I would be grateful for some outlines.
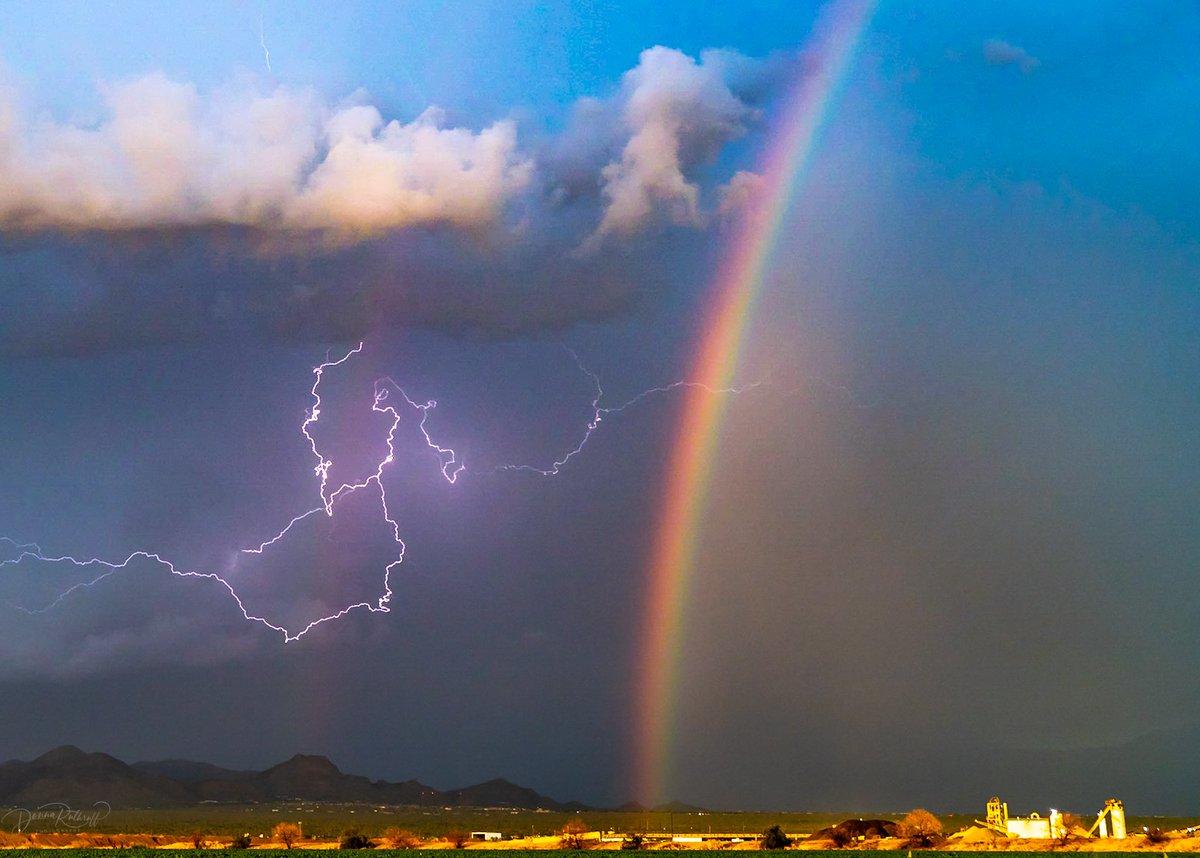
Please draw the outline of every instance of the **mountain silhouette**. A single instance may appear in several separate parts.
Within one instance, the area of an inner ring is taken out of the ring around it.
[[[115,808],[184,806],[201,802],[244,803],[292,800],[387,805],[506,807],[529,809],[569,810],[587,809],[575,802],[563,803],[501,778],[444,792],[414,780],[392,782],[345,774],[325,756],[300,754],[263,771],[242,771],[221,768],[207,763],[176,759],[128,764],[104,753],[88,753],[67,744],[28,762],[13,760],[0,765],[0,806],[35,807],[57,801],[82,809],[102,801]]]
[[[163,807],[194,803],[194,795],[187,785],[156,773],[136,770],[114,757],[101,753],[86,753],[76,747],[67,745],[55,749],[29,762],[11,761],[0,766],[0,804],[25,807],[36,807],[53,802],[62,802],[77,808],[85,808],[103,800],[113,807]]]

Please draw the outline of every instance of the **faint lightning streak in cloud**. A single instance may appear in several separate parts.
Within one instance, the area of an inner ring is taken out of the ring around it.
[[[598,376],[585,366],[576,351],[566,348],[578,367],[593,382],[595,394],[591,402],[592,415],[578,444],[546,468],[528,464],[502,464],[495,467],[493,472],[510,471],[525,471],[547,476],[555,476],[574,457],[582,452],[605,415],[619,413],[651,395],[670,392],[682,388],[692,388],[703,389],[714,395],[739,394],[759,386],[762,382],[755,382],[745,386],[716,389],[698,382],[679,381],[645,390],[618,406],[603,407],[599,404],[603,396],[603,390]]]
[[[270,60],[270,53],[265,41],[264,20],[262,15],[260,15],[259,37],[260,45],[262,49],[266,66],[269,72],[273,73]]]
[[[11,565],[16,565],[26,559],[31,559],[47,562],[57,562],[72,558],[46,558],[43,554],[41,548],[35,543],[19,543],[7,537],[0,537],[0,543],[9,545],[17,551],[16,556],[0,561],[0,566]],[[32,609],[6,600],[6,604],[14,609],[30,615],[47,612],[59,604],[78,589],[92,586],[115,572],[110,568],[98,576],[88,581],[79,582],[60,594],[50,603],[39,609]],[[77,565],[90,565],[86,563]]]
[[[869,402],[862,400],[855,391],[846,385],[831,382],[819,376],[807,375],[807,380],[821,386],[828,391],[839,394],[848,402],[859,410],[872,410],[878,407],[882,399],[878,397]],[[782,395],[788,397],[799,395],[807,389],[801,386],[785,391]]]

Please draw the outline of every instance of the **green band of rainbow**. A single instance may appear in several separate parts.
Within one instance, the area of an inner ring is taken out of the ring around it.
[[[683,618],[688,600],[688,585],[699,543],[698,532],[720,435],[724,398],[695,387],[689,388],[683,418],[667,472],[666,489],[652,555],[637,700],[638,706],[634,790],[643,801],[664,801],[670,778],[675,695],[683,643]],[[833,3],[815,31],[809,50],[818,68],[807,67],[789,97],[783,123],[768,148],[761,170],[768,192],[752,212],[748,212],[711,288],[710,323],[688,378],[712,388],[728,388],[734,376],[741,345],[781,227],[824,116],[867,25],[873,3],[869,0],[847,0]]]

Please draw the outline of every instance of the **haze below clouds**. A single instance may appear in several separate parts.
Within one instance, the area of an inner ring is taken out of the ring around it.
[[[435,6],[263,7],[266,70],[255,9],[182,5],[175,21],[134,4],[54,21],[55,6],[19,6],[0,32],[0,356],[0,535],[56,553],[120,559],[136,549],[160,551],[188,567],[242,574],[257,606],[295,623],[345,601],[377,598],[394,549],[370,495],[260,567],[238,557],[319,501],[304,421],[316,365],[364,340],[363,353],[324,375],[319,444],[347,472],[366,473],[381,456],[388,423],[370,411],[375,380],[387,376],[430,411],[426,427],[468,465],[450,485],[408,414],[383,481],[405,548],[388,614],[357,611],[294,642],[243,619],[225,589],[139,563],[39,614],[0,606],[0,756],[27,758],[66,742],[132,760],[185,756],[235,768],[268,766],[299,751],[329,755],[344,771],[448,786],[503,776],[556,798],[602,804],[673,798],[714,807],[974,810],[997,791],[1015,806],[1089,812],[1113,794],[1135,812],[1187,812],[1194,790],[1186,752],[1196,724],[1196,601],[1200,334],[1195,67],[1185,56],[1200,18],[1173,5],[876,9],[782,220],[736,375],[745,392],[728,397],[686,608],[667,796],[630,794],[649,564],[684,401],[679,391],[654,394],[603,420],[558,476],[494,470],[505,462],[550,467],[585,436],[599,379],[602,408],[688,377],[707,326],[714,280],[747,210],[765,199],[763,157],[786,115],[788,84],[817,74],[809,30],[837,7],[740,4],[738,9],[477,3],[455,15]],[[0,603],[40,609],[91,573],[29,562],[0,566]]]

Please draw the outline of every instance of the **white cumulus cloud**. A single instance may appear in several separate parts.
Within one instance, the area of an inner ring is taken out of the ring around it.
[[[516,151],[515,127],[503,120],[479,130],[446,126],[441,112],[431,108],[410,123],[386,122],[374,106],[353,104],[332,107],[311,91],[280,88],[264,93],[247,88],[228,89],[203,97],[191,86],[157,73],[102,88],[107,115],[95,128],[43,118],[22,123],[11,91],[0,94],[0,228],[29,230],[162,228],[231,224],[270,229],[312,229],[371,233],[412,225],[447,224],[477,229],[499,219],[508,203],[528,182],[532,164]]]
[[[608,235],[633,233],[660,211],[673,223],[699,226],[702,221],[698,186],[686,176],[688,168],[716,152],[724,143],[742,134],[755,110],[733,93],[727,80],[730,55],[720,51],[704,52],[700,62],[677,50],[658,46],[642,52],[638,66],[624,75],[622,119],[630,135],[619,157],[602,168],[603,194],[607,202],[601,221],[583,245],[584,252],[595,250]]]

